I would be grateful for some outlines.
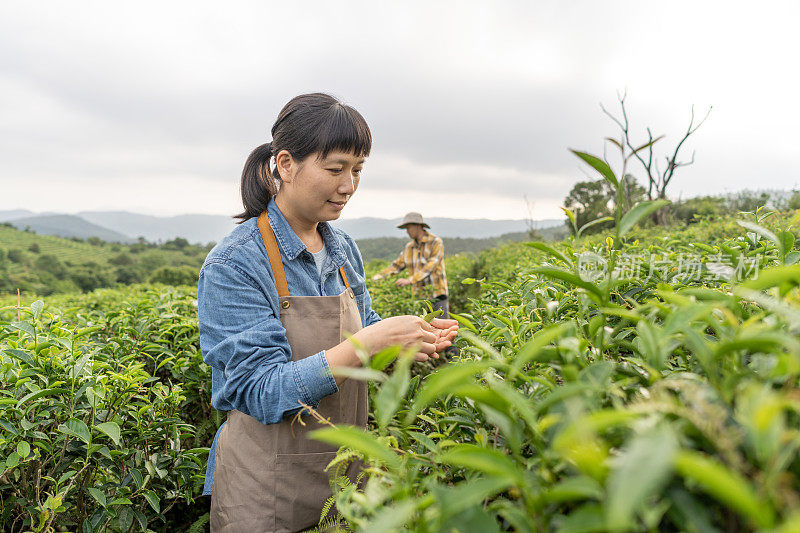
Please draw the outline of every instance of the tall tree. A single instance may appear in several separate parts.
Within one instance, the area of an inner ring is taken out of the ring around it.
[[[571,210],[575,216],[575,227],[579,228],[594,220],[606,217],[610,217],[614,214],[616,206],[615,192],[604,179],[596,181],[585,181],[576,183],[564,201],[565,208]],[[625,211],[637,203],[645,199],[646,191],[635,179],[631,174],[626,174],[622,187],[625,192],[626,203],[623,207]],[[588,228],[587,233],[599,231],[613,226],[613,221],[607,221]]]

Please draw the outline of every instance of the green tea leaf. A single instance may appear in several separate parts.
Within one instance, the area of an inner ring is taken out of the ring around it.
[[[559,268],[551,267],[537,267],[531,270],[537,274],[550,278],[564,281],[568,283],[584,290],[599,304],[603,304],[606,299],[602,290],[595,284],[584,280],[577,275]]]
[[[759,499],[754,491],[743,477],[737,473],[730,470],[715,459],[693,451],[682,450],[676,453],[674,461],[675,467],[679,474],[686,479],[697,483],[711,496],[745,516],[758,526],[765,528],[773,527],[775,517],[773,509],[768,503]]]
[[[782,230],[777,234],[780,244],[780,250],[782,255],[786,255],[793,249],[795,242],[795,238],[794,234],[788,231]]]
[[[445,518],[455,515],[475,505],[480,505],[487,499],[511,486],[510,480],[505,477],[491,477],[487,478],[473,479],[450,486],[435,485],[432,490],[434,496],[437,500]]]
[[[596,157],[586,153],[570,149],[570,151],[588,164],[603,176],[603,177],[615,190],[620,186],[617,178],[606,162]]]
[[[91,438],[88,426],[82,420],[74,419],[67,420],[66,424],[62,424],[58,426],[58,431],[67,435],[77,438],[89,445]]]
[[[38,320],[40,318],[42,310],[44,306],[44,302],[41,300],[37,300],[32,303],[30,307],[32,312],[34,316],[34,320]]]
[[[426,378],[413,401],[413,412],[418,413],[437,398],[448,394],[457,387],[473,383],[476,375],[490,366],[487,361],[469,361],[456,364],[448,364]]]
[[[30,445],[25,441],[20,441],[17,445],[16,450],[21,460],[26,460],[30,454],[31,450]]]
[[[410,381],[409,370],[410,366],[414,359],[414,354],[408,352],[398,360],[391,377],[381,384],[373,400],[376,420],[381,428],[385,428],[396,412],[401,403],[405,398]]]
[[[143,493],[144,497],[148,503],[155,512],[160,514],[160,500],[154,491],[150,490]]]
[[[435,318],[443,314],[443,310],[440,309],[429,313],[422,317],[425,321],[429,323]]]
[[[69,389],[59,388],[49,388],[30,393],[20,399],[17,403],[17,408],[19,408],[27,402],[32,401],[45,396],[53,396],[67,394],[71,392]]]
[[[635,511],[645,506],[650,496],[659,492],[666,484],[672,471],[673,457],[678,448],[678,440],[673,430],[667,425],[650,430],[646,433],[635,436],[623,452],[617,457],[608,481],[608,498],[606,506],[607,526],[612,530],[620,530],[633,529]]]
[[[544,252],[555,258],[559,259],[568,265],[572,265],[572,260],[563,252],[540,242],[526,242],[525,245],[539,250]]]
[[[757,290],[764,290],[769,288],[783,285],[784,283],[789,284],[793,287],[800,285],[800,266],[796,265],[782,265],[760,271],[758,277],[747,281],[741,284],[741,287]]]
[[[578,237],[586,230],[601,223],[614,220],[614,218],[609,216],[605,216],[593,220],[587,223],[580,227],[577,233]]]
[[[545,492],[543,496],[545,501],[556,503],[569,502],[590,499],[600,500],[603,495],[603,490],[599,483],[593,478],[586,476],[578,476],[568,478],[554,486]]]
[[[29,353],[21,350],[13,349],[7,349],[2,352],[8,355],[20,360],[29,365],[33,365],[33,359]]]
[[[394,451],[385,444],[379,441],[370,433],[360,428],[345,426],[341,426],[334,428],[324,428],[312,431],[309,435],[311,438],[339,446],[349,448],[360,452],[367,457],[378,461],[392,468],[398,468],[400,464],[400,458]]]
[[[771,231],[757,224],[746,221],[740,220],[736,222],[741,226],[765,238],[775,244],[780,251],[782,248],[782,243],[780,239]]]
[[[491,476],[499,478],[510,485],[520,485],[524,483],[521,472],[520,467],[507,456],[496,450],[482,447],[471,444],[461,444],[449,449],[439,457],[441,462],[479,471]]]
[[[90,486],[87,490],[94,500],[98,502],[102,507],[106,507],[107,503],[105,494],[98,489]]]
[[[407,499],[400,502],[384,507],[378,511],[372,519],[364,526],[363,531],[379,533],[393,533],[404,529],[416,508],[416,502],[411,499]]]
[[[5,461],[6,468],[10,469],[14,468],[19,464],[20,460],[18,452],[14,450]]]
[[[657,200],[640,202],[628,211],[622,218],[617,229],[618,236],[621,237],[628,233],[639,221],[672,202],[668,200],[661,200]]]
[[[385,370],[388,365],[397,358],[402,348],[399,346],[393,346],[380,351],[376,354],[374,354],[370,360],[370,368],[380,371]]]
[[[120,445],[121,433],[120,427],[117,423],[113,422],[104,422],[106,423],[97,424],[94,428],[100,431],[106,435],[118,446]]]
[[[534,334],[532,338],[517,352],[516,356],[512,362],[512,376],[520,372],[523,367],[527,364],[538,360],[542,353],[543,348],[565,335],[574,328],[571,323],[560,323],[541,330]]]
[[[585,504],[570,512],[557,530],[557,533],[599,533],[609,531],[605,525],[605,519],[602,507],[594,503]]]

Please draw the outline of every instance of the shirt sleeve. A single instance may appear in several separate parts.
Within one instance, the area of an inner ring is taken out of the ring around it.
[[[219,262],[208,264],[201,270],[198,287],[198,311],[201,346],[204,362],[225,374],[220,387],[212,393],[212,402],[215,408],[236,409],[266,424],[279,422],[283,417],[299,410],[301,402],[316,407],[322,398],[338,391],[323,351],[296,361],[291,360],[291,348],[286,337],[286,332],[264,293],[250,276],[234,265]]]
[[[416,270],[410,278],[412,283],[416,283],[422,280],[431,274],[437,266],[443,261],[444,255],[444,250],[442,238],[436,238],[432,244],[431,247],[430,255],[427,262],[420,268]]]
[[[405,257],[405,248],[394,261],[380,272],[379,275],[381,277],[398,273],[406,268]]]

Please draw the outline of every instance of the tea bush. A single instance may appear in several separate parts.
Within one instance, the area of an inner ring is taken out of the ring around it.
[[[329,522],[361,531],[487,532],[496,531],[800,531],[800,460],[800,386],[800,272],[794,229],[798,217],[788,221],[760,212],[742,216],[737,232],[722,240],[693,241],[691,235],[656,235],[648,242],[631,239],[633,224],[661,205],[642,203],[618,219],[612,234],[553,247],[536,242],[528,248],[539,256],[534,261],[511,264],[506,278],[484,281],[481,297],[474,300],[470,315],[463,317],[461,358],[424,377],[410,375],[410,356],[399,355],[391,372],[385,371],[397,352],[382,353],[372,359],[374,428],[328,427],[315,431],[316,438],[342,446],[340,461],[357,456],[368,462],[366,483],[356,485],[334,474],[335,504],[340,515]],[[629,253],[665,258],[660,268],[643,271],[621,269]],[[580,263],[586,257],[602,257],[613,276],[588,281]],[[719,264],[724,255],[735,265],[746,262],[759,272],[755,279],[739,281]],[[679,268],[688,254],[698,257],[695,278]]]
[[[800,273],[796,217],[757,212],[716,220],[701,219],[681,231],[634,227],[655,204],[639,204],[617,220],[612,231],[558,244],[522,243],[447,259],[451,303],[462,323],[459,359],[444,365],[420,367],[396,349],[376,355],[364,374],[371,376],[372,416],[368,430],[342,426],[318,430],[318,438],[343,446],[338,464],[361,455],[368,465],[363,485],[352,485],[330,468],[336,492],[326,525],[363,531],[481,532],[502,531],[800,531],[800,401]],[[210,407],[210,370],[200,358],[194,286],[140,285],[76,295],[55,295],[18,306],[15,297],[0,300],[0,525],[2,531],[200,531],[207,523],[208,499],[199,499],[208,447],[223,416]],[[369,284],[375,308],[383,316],[424,311],[412,293],[384,280]],[[586,258],[602,259],[609,276],[587,279]],[[748,264],[755,279],[737,281],[735,267]],[[628,259],[641,256],[659,259],[634,268]]]
[[[0,313],[0,426],[0,494],[2,531],[112,531],[155,530],[176,531],[188,518],[177,525],[169,512],[173,507],[189,504],[200,494],[209,442],[221,419],[210,407],[210,372],[200,357],[193,290],[150,287],[100,291],[91,295],[52,298],[52,308],[37,300],[29,308],[7,307]]]

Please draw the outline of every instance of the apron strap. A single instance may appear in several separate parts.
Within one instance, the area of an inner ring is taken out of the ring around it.
[[[267,212],[265,211],[258,217],[257,222],[272,268],[276,283],[277,290],[279,297],[289,296],[288,286],[276,238],[268,218]]]
[[[265,211],[257,218],[257,224],[272,267],[273,273],[275,277],[277,290],[279,297],[290,296],[284,269],[281,258],[280,252],[274,232],[269,221],[267,212]],[[343,267],[339,267],[339,271],[346,288],[351,289]]]
[[[347,289],[351,289],[346,275],[343,267],[340,267],[339,271],[341,275],[343,281]]]

